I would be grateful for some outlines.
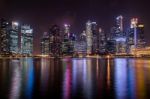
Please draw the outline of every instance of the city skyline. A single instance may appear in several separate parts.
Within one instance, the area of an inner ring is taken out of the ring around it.
[[[38,48],[40,43],[40,39],[39,37],[50,28],[51,24],[55,24],[55,23],[61,26],[65,23],[67,23],[71,25],[71,30],[72,32],[77,34],[81,33],[85,26],[86,21],[89,20],[96,21],[100,27],[101,26],[104,29],[106,33],[110,33],[110,27],[111,27],[115,24],[114,19],[120,14],[124,16],[124,20],[128,20],[132,18],[132,17],[136,17],[142,22],[145,24],[145,35],[146,39],[149,45],[150,41],[148,41],[150,29],[149,30],[150,22],[149,17],[149,13],[147,13],[147,9],[149,8],[148,4],[150,4],[144,0],[140,1],[134,0],[85,0],[72,0],[74,1],[67,0],[57,1],[59,0],[54,0],[50,1],[46,0],[42,1],[28,0],[21,0],[23,1],[17,0],[12,0],[8,1],[4,0],[0,0],[0,18],[3,17],[9,19],[10,17],[10,19],[25,23],[30,24],[33,26],[35,39],[34,44],[34,49]],[[127,22],[125,24],[126,28],[129,23],[129,21],[125,21]],[[39,51],[38,49],[36,53],[40,53],[40,49]]]
[[[133,53],[133,49],[136,48],[145,48],[147,43],[145,40],[145,33],[144,31],[145,25],[140,23],[138,18],[134,18],[130,19],[130,24],[127,26],[130,28],[125,29],[124,26],[124,18],[121,14],[115,18],[115,24],[112,28],[111,26],[111,31],[107,34],[104,29],[98,26],[97,22],[92,22],[94,21],[88,20],[85,24],[85,30],[82,31],[84,32],[79,34],[75,34],[70,31],[71,29],[71,25],[69,24],[63,24],[63,26],[53,25],[48,29],[48,32],[44,32],[44,33],[43,37],[40,37],[41,41],[39,46],[40,50],[40,54],[46,55],[50,55],[54,56],[66,54],[67,55],[71,55],[76,54],[76,51],[77,51],[78,54],[78,50],[84,48],[78,48],[80,49],[76,50],[75,47],[82,39],[84,33],[85,39],[85,41],[81,44],[85,43],[86,48],[84,50],[84,54],[86,51],[87,55],[100,54],[116,54],[122,54],[124,53],[129,54]],[[33,41],[35,41],[35,37],[33,37],[34,31],[34,29],[30,29],[30,26],[28,25],[21,24],[15,21],[9,21],[1,18],[0,23],[1,21],[0,27],[1,25],[1,37],[2,39],[4,35],[5,37],[6,38],[1,40],[1,53],[10,53],[14,54],[19,53],[30,55],[30,54],[36,55],[38,54],[33,54],[38,50],[32,50],[34,45]],[[14,31],[18,34],[11,33],[11,28],[14,29],[18,29]],[[12,26],[10,26],[11,24],[12,22]],[[21,43],[20,41],[19,39],[21,39]],[[54,52],[59,51],[56,53]]]

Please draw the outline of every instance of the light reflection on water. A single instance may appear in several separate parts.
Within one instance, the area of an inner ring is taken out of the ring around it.
[[[2,59],[0,61],[0,99],[6,99],[4,98],[13,99],[30,99],[34,98],[35,99],[39,98],[66,99],[91,99],[108,98],[125,99],[129,98],[130,99],[139,99],[150,98],[150,60],[148,59],[119,58],[112,59],[108,58],[107,59],[91,58],[76,58],[54,59],[44,58],[40,59],[26,58],[22,58],[18,60]]]

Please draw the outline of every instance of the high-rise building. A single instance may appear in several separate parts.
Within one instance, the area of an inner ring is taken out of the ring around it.
[[[119,32],[123,32],[123,16],[121,15],[117,17],[116,20],[116,27],[117,27]]]
[[[86,24],[86,34],[87,48],[87,54],[91,54],[92,52],[92,36],[93,38],[92,30],[92,26],[91,21],[88,21]]]
[[[137,41],[137,48],[145,48],[146,47],[146,43],[144,33],[144,25],[143,24],[139,24],[137,27],[137,34],[138,32],[137,36],[138,40]]]
[[[9,22],[4,19],[1,19],[0,22],[0,54],[3,55],[9,55],[9,51],[10,53],[9,48],[9,31],[8,33],[9,29]]]
[[[86,55],[87,51],[87,47],[86,36],[86,32],[84,30],[82,34],[81,32],[81,34],[78,41],[75,42],[75,48],[74,46],[75,50],[75,53],[78,54]]]
[[[92,32],[92,36],[93,34],[92,41],[92,54],[98,54],[99,52],[99,47],[98,49],[99,43],[98,45],[99,38],[98,33],[99,35],[97,27],[97,23],[95,22],[90,23],[92,24],[92,30],[91,28]]]
[[[107,40],[106,35],[102,29],[103,28],[99,28],[99,35],[97,35],[98,37],[98,44],[99,54],[106,54],[106,48]]]
[[[61,48],[62,43],[62,39],[61,34],[60,27],[56,25],[53,25],[50,29],[49,33],[49,37],[50,41],[49,39],[50,43],[49,41],[50,46],[49,44],[50,49],[49,47],[50,53],[50,55],[56,57],[60,56],[61,54],[62,56],[62,46]]]
[[[70,25],[66,24],[64,24],[64,30],[63,28],[64,32],[63,40],[62,47],[62,51],[63,55],[72,55],[74,52],[74,48],[75,38],[76,40],[75,34],[74,34],[70,32]]]
[[[140,48],[144,48],[145,46],[144,30],[144,25],[143,24],[139,24],[138,21],[138,19],[136,18],[132,18],[131,21],[130,28],[128,32],[127,33],[127,38],[128,50],[127,48],[128,53],[130,53],[131,54],[133,49]]]
[[[115,28],[114,26],[111,30],[111,40],[114,40],[116,45],[115,50],[116,50],[116,54],[122,54],[126,53],[127,44],[126,43],[126,36],[124,31],[123,30],[123,15],[122,17],[121,15],[116,18],[116,23]]]
[[[44,32],[43,36],[41,40],[41,54],[44,55],[49,55],[49,36],[47,32]]]
[[[138,19],[137,18],[133,18],[132,20],[131,18],[131,29],[134,33],[133,32],[134,38],[134,46],[136,49],[137,45],[137,31]]]
[[[19,24],[20,23],[16,22],[13,21],[11,25],[11,27],[9,31],[9,45],[10,53],[13,54],[18,54],[19,52]]]
[[[109,54],[115,54],[116,52],[116,41],[114,40],[112,40],[108,38],[106,42],[106,53]]]
[[[97,36],[98,32],[97,31],[97,23],[95,22],[88,21],[86,24],[86,34],[87,48],[87,54],[95,54],[97,52],[98,48],[96,47],[98,47]]]
[[[14,55],[18,54],[19,48],[18,38],[19,32],[19,25],[18,23],[13,21],[14,22],[9,22],[3,19],[1,19],[0,22],[0,51],[1,55],[6,55],[11,56],[9,55]]]
[[[28,25],[22,25],[21,28],[21,54],[26,55],[24,56],[28,55],[29,55],[29,56],[33,54],[33,29]]]

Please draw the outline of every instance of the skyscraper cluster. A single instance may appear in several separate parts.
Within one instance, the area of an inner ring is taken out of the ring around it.
[[[72,33],[71,33],[70,29],[72,27],[68,24],[64,24],[63,28],[59,29],[61,28],[57,26],[52,26],[50,29],[49,33],[47,33],[47,36],[44,36],[46,34],[44,34],[42,40],[41,38],[41,42],[42,54],[53,55],[51,56],[64,55],[74,55],[79,54],[94,55],[98,54],[98,55],[117,54],[132,54],[133,50],[139,48],[144,48],[146,44],[144,37],[144,25],[139,23],[137,18],[132,18],[129,27],[131,27],[127,29],[129,31],[125,31],[126,29],[124,29],[124,19],[122,15],[116,17],[115,25],[112,27],[110,33],[108,33],[106,34],[104,30],[100,27],[99,28],[97,22],[95,22],[88,20],[85,25],[85,30],[78,36]]]
[[[45,34],[44,32],[42,39],[41,37],[41,47],[42,55],[48,55],[56,57],[64,55],[73,55],[75,47],[74,49],[74,45],[76,38],[74,34],[70,32],[70,25],[68,24],[64,24],[64,25],[61,29],[59,26],[55,25],[51,26],[48,33]]]
[[[0,55],[3,56],[8,56],[25,55],[32,55],[33,51],[33,29],[28,25],[22,25],[17,22],[13,21],[9,21],[2,18],[1,20],[0,18]]]

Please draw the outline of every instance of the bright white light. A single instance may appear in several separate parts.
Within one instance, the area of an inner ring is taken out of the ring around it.
[[[27,33],[33,33],[33,30],[31,29],[29,30],[24,31]]]
[[[96,22],[92,22],[92,24],[96,24]]]
[[[71,25],[65,24],[64,25],[65,27],[69,27]]]
[[[117,38],[116,41],[119,42],[120,41],[125,42],[127,40],[124,38]]]
[[[20,24],[17,22],[13,22],[13,26],[14,25],[18,26]]]

